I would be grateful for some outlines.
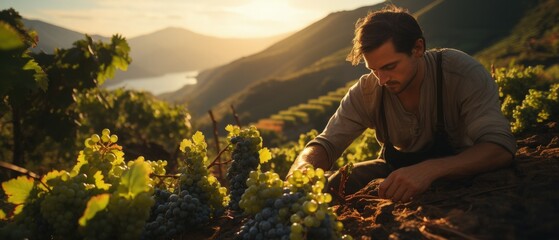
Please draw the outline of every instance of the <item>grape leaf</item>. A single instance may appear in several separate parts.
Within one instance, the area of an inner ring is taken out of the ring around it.
[[[55,170],[53,170],[49,172],[41,178],[41,182],[42,182],[48,185],[49,184],[49,180],[57,178],[68,174],[67,172],[63,170],[61,171]],[[38,185],[41,189],[46,190],[47,190],[45,186],[41,184]]]
[[[109,200],[110,195],[107,193],[103,194],[102,194],[91,197],[88,202],[83,214],[78,221],[80,226],[85,226],[87,225],[87,221],[93,218],[98,212],[103,210],[107,207]]]
[[[235,136],[240,134],[240,128],[237,126],[235,126],[230,124],[228,125],[227,125],[225,129],[229,132],[229,136]]]
[[[233,125],[229,124],[228,124],[225,129],[226,131],[231,132],[235,129],[234,128]]]
[[[128,199],[132,199],[141,192],[145,192],[150,190],[150,180],[151,168],[149,164],[141,157],[134,161],[128,170],[124,172],[120,182],[118,191],[119,195]]]
[[[205,143],[205,139],[203,134],[199,131],[198,131],[193,135],[192,139],[195,145],[200,145],[201,143]]]
[[[30,59],[25,65],[23,68],[25,70],[31,70],[35,71],[34,78],[37,83],[38,86],[44,91],[46,91],[48,87],[48,79],[46,74],[36,61],[32,59]]]
[[[89,162],[85,159],[85,155],[84,151],[80,151],[77,159],[77,163],[76,163],[71,171],[71,176],[75,176],[78,175],[82,166],[88,163]]]
[[[102,171],[98,171],[94,174],[95,184],[99,189],[108,190],[110,188],[111,184],[108,184],[103,181],[104,177],[101,172]]]
[[[2,183],[2,187],[4,191],[8,197],[8,202],[15,204],[24,204],[34,186],[34,179],[24,176],[19,177]]]
[[[13,27],[8,24],[4,22],[0,22],[0,50],[11,50],[24,47],[24,43],[22,39],[18,33]]]
[[[1,208],[0,210],[0,220],[7,220],[7,218],[5,213]]]
[[[263,148],[259,150],[259,155],[260,163],[262,164],[268,162],[272,157],[271,153],[268,148]]]

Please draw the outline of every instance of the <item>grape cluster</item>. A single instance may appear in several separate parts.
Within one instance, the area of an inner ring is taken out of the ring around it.
[[[282,222],[278,214],[278,210],[271,207],[265,207],[262,212],[255,215],[254,219],[250,219],[243,225],[238,234],[237,232],[238,239],[283,239],[289,239],[290,227],[286,224]]]
[[[76,163],[70,172],[54,170],[48,173],[40,181],[32,181],[33,187],[27,188],[29,182],[24,179],[15,179],[15,183],[3,185],[14,195],[14,184],[17,184],[31,191],[26,193],[18,192],[19,198],[25,196],[25,203],[21,205],[23,211],[15,213],[14,221],[0,228],[0,239],[22,239],[26,238],[43,239],[138,239],[142,232],[151,207],[154,203],[152,182],[149,175],[157,166],[165,164],[164,162],[146,163],[142,157],[125,164],[121,147],[116,144],[119,138],[107,129],[103,129],[101,136],[94,134],[85,140],[85,147],[79,154]],[[4,234],[6,230],[14,233]]]
[[[80,174],[74,177],[69,177],[69,173],[64,173],[68,180],[65,181],[60,178],[51,180],[50,184],[54,186],[48,195],[46,195],[41,203],[41,213],[50,225],[53,227],[55,236],[71,238],[79,238],[78,232],[76,230],[78,227],[78,220],[83,213],[85,209],[88,199],[93,195],[101,192],[92,188],[91,190],[86,189],[87,177],[85,174]]]
[[[0,224],[5,224],[0,229],[0,239],[15,239],[50,239],[49,235],[52,231],[51,227],[41,214],[40,209],[41,205],[40,204],[44,198],[44,195],[35,197],[31,197],[27,202],[21,213],[15,216],[14,217],[11,222],[3,222]],[[31,191],[37,191],[36,187],[35,189]]]
[[[124,154],[121,149],[122,148],[115,143],[118,141],[118,136],[113,134],[111,136],[109,129],[102,129],[102,135],[94,134],[85,140],[85,148],[79,154],[77,163],[72,170],[72,175],[80,174],[84,174],[90,177],[94,176],[98,171],[102,174],[104,179],[114,185],[117,185],[123,172],[127,169],[124,159]]]
[[[143,239],[152,239],[157,238],[170,239],[191,229],[208,224],[209,220],[214,216],[220,215],[228,200],[226,193],[226,189],[222,187],[215,177],[211,176],[206,166],[208,164],[207,155],[207,146],[203,134],[198,132],[193,135],[192,139],[185,139],[181,144],[180,149],[185,155],[184,164],[181,168],[181,174],[178,183],[178,187],[171,192],[167,189],[156,189],[154,197],[155,204],[151,211],[151,215],[144,229]]]
[[[244,193],[247,188],[246,180],[249,178],[249,173],[258,168],[260,161],[259,152],[262,148],[261,144],[262,140],[258,131],[255,127],[240,130],[238,127],[231,127],[229,135],[231,144],[233,145],[233,149],[231,157],[233,161],[229,169],[228,169],[226,177],[229,182],[230,186],[229,188],[231,201],[229,203],[229,208],[235,211],[240,211],[239,202],[243,193]]]
[[[181,168],[180,185],[180,191],[187,190],[193,197],[197,198],[211,209],[213,215],[217,212],[221,212],[229,201],[226,188],[221,186],[220,182],[213,176],[209,172],[208,168],[209,162],[207,156],[207,145],[204,137],[201,132],[197,132],[192,136],[192,141],[186,140],[181,143],[181,149],[185,154],[185,165]]]
[[[193,197],[188,191],[184,190],[177,194],[169,194],[167,201],[157,205],[152,213],[154,219],[146,224],[144,232],[143,239],[152,239],[159,238],[170,239],[187,230],[205,225],[209,223],[210,210],[209,206],[202,203],[198,198]]]
[[[331,195],[327,193],[322,193],[324,186],[325,179],[323,170],[310,167],[303,171],[297,170],[287,180],[281,184],[277,182],[277,174],[270,172],[261,173],[257,171],[251,172],[247,182],[249,186],[243,195],[240,206],[244,209],[245,213],[251,214],[252,218],[246,222],[237,234],[237,239],[351,239],[351,236],[341,234],[344,225],[336,220],[336,216],[328,206],[332,199]],[[277,189],[281,190],[278,195]]]
[[[268,201],[273,200],[277,198],[282,195],[283,191],[283,186],[284,182],[279,178],[279,175],[271,171],[266,172],[262,173],[258,170],[249,172],[249,177],[246,181],[247,188],[241,197],[239,204],[240,208],[246,213],[251,214],[255,214],[261,211]]]
[[[151,192],[143,192],[132,198],[124,198],[115,193],[111,195],[107,208],[103,211],[97,213],[94,218],[93,218],[88,221],[86,226],[80,229],[84,239],[126,239],[128,240],[139,239],[143,231],[146,220],[149,216],[154,200],[151,196]]]

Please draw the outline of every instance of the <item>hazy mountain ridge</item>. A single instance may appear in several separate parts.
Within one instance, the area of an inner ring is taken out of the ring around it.
[[[46,53],[53,53],[55,48],[71,48],[73,43],[78,40],[84,39],[85,35],[82,33],[54,25],[43,21],[23,18],[23,23],[27,28],[35,30],[38,34],[39,41],[37,46],[31,50],[34,52],[38,52],[42,51]],[[109,41],[111,38],[97,35],[91,35],[92,38],[96,40]]]
[[[242,38],[222,38],[203,35],[182,28],[170,27],[151,33],[127,39],[131,49],[132,62],[127,72],[117,72],[115,79],[106,82],[107,85],[115,84],[125,79],[155,76],[174,72],[197,71],[225,64],[233,60],[262,50],[286,36],[285,34],[269,37],[240,39]],[[32,50],[36,52],[43,51],[51,54],[55,48],[71,48],[72,43],[85,37],[83,33],[71,30],[38,20],[24,19],[24,23],[28,28],[36,30],[39,36],[39,42],[37,47]],[[91,35],[94,40],[110,41],[110,37]]]

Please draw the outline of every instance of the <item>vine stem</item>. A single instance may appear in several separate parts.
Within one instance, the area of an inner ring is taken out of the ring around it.
[[[241,123],[239,119],[239,117],[235,110],[234,106],[231,103],[230,107],[232,111],[234,118],[237,124],[237,126],[241,127]]]
[[[338,195],[339,195],[345,198],[345,187],[350,175],[353,168],[353,163],[350,163],[346,165],[339,170],[341,175],[340,178],[340,180],[338,188]]]
[[[219,151],[220,147],[219,140],[217,125],[217,122],[214,117],[212,110],[209,110],[208,112],[212,121],[214,138],[215,139],[216,151],[218,151],[218,159],[220,156]],[[221,165],[218,165],[217,172],[218,170],[218,174],[217,174],[220,181],[223,180],[222,172],[222,168]],[[209,170],[212,167],[208,167]]]
[[[45,183],[41,181],[41,177],[37,174],[24,168],[7,162],[1,161],[0,162],[0,167],[2,167],[13,171],[18,172],[25,175],[37,180],[40,183],[50,192],[50,188]]]
[[[209,169],[214,166],[223,164],[233,161],[231,160],[224,162],[217,162],[220,158],[220,157],[227,149],[231,144],[232,143],[229,143],[222,149],[214,159],[207,168]]]

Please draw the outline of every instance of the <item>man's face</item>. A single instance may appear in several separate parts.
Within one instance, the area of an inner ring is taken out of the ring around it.
[[[411,56],[405,53],[397,52],[393,43],[392,40],[388,40],[378,48],[363,55],[367,68],[370,69],[377,78],[379,86],[385,86],[387,90],[395,94],[399,94],[408,89],[415,78],[418,78],[419,60],[424,53],[416,54],[416,50],[413,51]]]

